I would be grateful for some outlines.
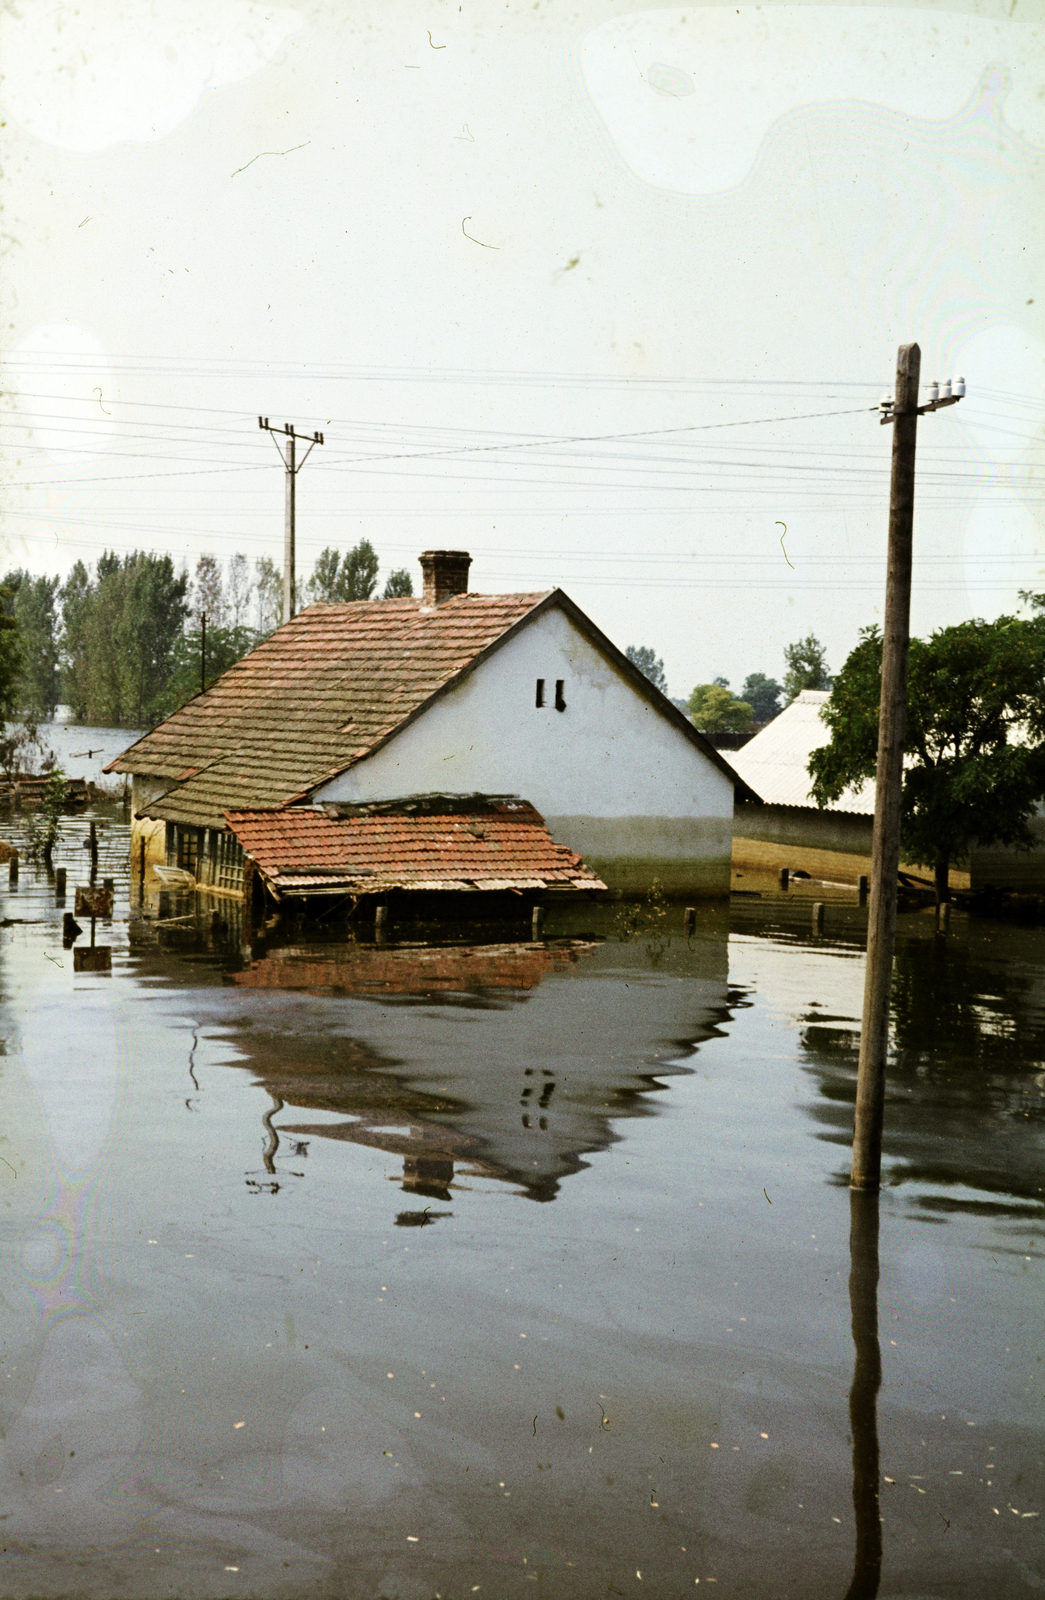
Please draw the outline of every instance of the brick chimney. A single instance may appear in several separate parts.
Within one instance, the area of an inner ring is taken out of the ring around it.
[[[432,550],[421,553],[419,558],[423,573],[422,605],[433,607],[456,595],[468,592],[468,572],[471,562],[470,554],[464,551]]]

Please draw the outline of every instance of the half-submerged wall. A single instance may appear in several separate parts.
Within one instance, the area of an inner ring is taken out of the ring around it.
[[[734,821],[732,859],[734,868],[749,871],[776,871],[782,867],[809,872],[815,878],[856,883],[861,875],[870,875],[873,838],[873,817],[863,814],[808,807],[745,803],[737,806]],[[952,866],[950,878],[952,889],[969,887],[969,872]],[[901,861],[900,870],[922,877],[932,874],[924,864]]]

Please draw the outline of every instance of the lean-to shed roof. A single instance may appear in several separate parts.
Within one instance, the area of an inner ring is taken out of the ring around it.
[[[365,809],[349,816],[329,815],[323,810],[298,805],[275,811],[228,811],[227,823],[264,876],[279,892],[293,895],[381,893],[393,888],[424,891],[584,889],[601,890],[606,887],[577,854],[553,839],[538,812],[526,801],[506,798],[481,800],[448,811]]]

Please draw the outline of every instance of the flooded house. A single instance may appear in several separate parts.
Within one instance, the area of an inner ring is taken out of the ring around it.
[[[431,550],[422,555],[423,593],[418,597],[313,605],[292,618],[202,692],[124,752],[107,770],[132,775],[134,875],[181,869],[186,881],[237,896],[258,874],[274,897],[475,889],[646,892],[655,878],[668,895],[711,896],[728,893],[734,798],[757,799],[753,790],[563,591],[492,595],[468,591],[469,554]]]

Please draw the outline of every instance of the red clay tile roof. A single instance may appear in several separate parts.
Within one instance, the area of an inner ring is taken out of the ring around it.
[[[348,816],[329,816],[325,811],[298,806],[274,811],[228,811],[225,818],[247,854],[277,890],[294,895],[322,893],[382,893],[394,887],[413,890],[604,889],[605,885],[584,864],[581,857],[553,839],[538,812],[525,801],[507,799],[486,802],[480,809],[436,814],[381,811]]]
[[[546,598],[543,594],[486,595],[466,592],[430,609],[414,598],[311,606],[279,629],[200,694],[118,757],[106,770],[166,778],[171,788],[143,809],[143,814],[196,826],[222,827],[221,814],[230,804],[253,809],[281,806],[350,764],[378,744]]]
[[[240,987],[282,989],[336,989],[349,992],[417,994],[466,991],[493,988],[523,990],[535,989],[549,972],[564,971],[595,947],[590,942],[574,941],[569,947],[517,944],[445,947],[431,945],[383,948],[364,945],[343,948],[334,958],[308,949],[278,950],[234,974],[231,981]],[[293,1072],[284,1063],[286,1093],[281,1096],[294,1105],[316,1104],[294,1092]],[[346,1094],[358,1083],[358,1074],[352,1073],[341,1092]],[[347,1109],[328,1096],[326,1104],[329,1109]]]

